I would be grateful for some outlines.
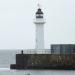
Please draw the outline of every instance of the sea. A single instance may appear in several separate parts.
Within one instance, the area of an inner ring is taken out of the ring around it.
[[[10,69],[10,64],[15,64],[15,55],[21,52],[20,50],[0,50],[0,75],[75,75],[75,70],[14,70]]]

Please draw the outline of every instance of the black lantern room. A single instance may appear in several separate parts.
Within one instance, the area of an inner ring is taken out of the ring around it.
[[[36,13],[36,18],[43,18],[43,13],[41,9],[39,8]]]

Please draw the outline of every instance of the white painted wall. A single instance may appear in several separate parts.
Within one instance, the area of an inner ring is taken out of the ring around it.
[[[44,24],[45,22],[43,18],[40,19],[39,17],[37,20],[37,17],[35,22],[36,28],[36,43],[35,48],[38,49],[44,49]]]

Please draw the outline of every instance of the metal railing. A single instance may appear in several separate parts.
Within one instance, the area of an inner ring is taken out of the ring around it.
[[[51,53],[50,49],[41,49],[43,50],[39,49],[41,50],[37,49],[27,49],[22,51],[24,52],[22,53],[27,54],[51,54]]]

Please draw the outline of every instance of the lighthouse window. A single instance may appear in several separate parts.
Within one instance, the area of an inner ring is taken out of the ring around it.
[[[43,14],[38,14],[35,16],[43,16]]]
[[[36,18],[43,18],[43,15],[42,14],[38,14],[37,13]]]

